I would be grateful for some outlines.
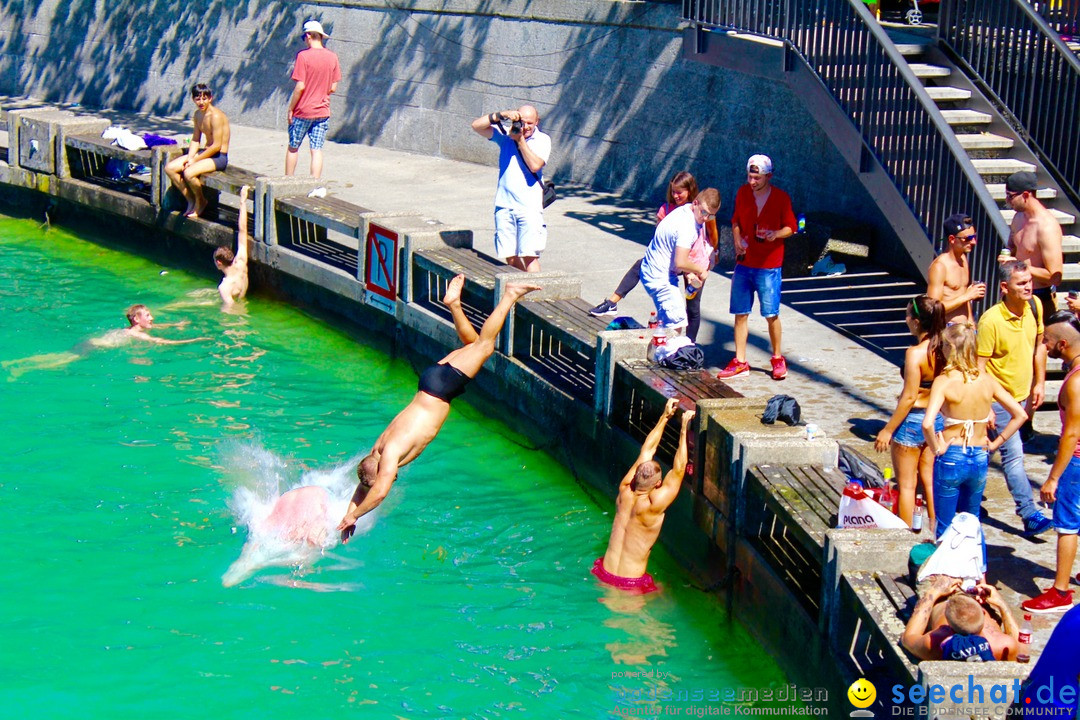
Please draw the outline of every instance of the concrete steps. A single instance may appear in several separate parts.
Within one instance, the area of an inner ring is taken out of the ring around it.
[[[917,78],[924,80],[930,78],[942,78],[950,76],[953,72],[950,68],[938,65],[923,63],[909,63],[909,66]]]
[[[1034,164],[1011,158],[978,158],[972,159],[972,163],[978,173],[982,176],[993,176],[1002,175],[1007,176],[1017,172],[1025,171],[1030,172],[1036,172],[1037,168]]]
[[[1006,195],[1005,183],[988,183],[987,188],[990,192],[991,197],[995,200],[1004,202]],[[1036,197],[1041,200],[1050,200],[1056,198],[1058,194],[1056,188],[1048,187],[1043,187],[1036,190]]]
[[[925,89],[933,101],[938,102],[958,102],[970,100],[972,93],[968,90],[947,86],[929,86]]]
[[[942,110],[941,112],[947,123],[951,126],[983,125],[991,123],[992,118],[989,114],[967,109],[957,109],[953,110]]]
[[[1072,225],[1075,221],[1075,217],[1072,215],[1056,209],[1057,208],[1049,208],[1049,211],[1058,223],[1062,225]],[[1003,210],[1002,214],[1006,221],[1011,223],[1016,214],[1015,210]]]

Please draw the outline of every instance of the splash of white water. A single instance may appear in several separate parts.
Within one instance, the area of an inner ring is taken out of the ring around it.
[[[223,586],[234,586],[267,567],[292,567],[298,576],[304,573],[341,540],[336,528],[347,509],[354,489],[357,457],[340,466],[325,470],[309,470],[297,475],[289,461],[255,443],[229,443],[222,450],[222,464],[229,482],[234,488],[228,504],[238,524],[247,528],[248,536],[240,555],[222,577]],[[356,535],[366,533],[375,521],[372,513],[357,522]]]

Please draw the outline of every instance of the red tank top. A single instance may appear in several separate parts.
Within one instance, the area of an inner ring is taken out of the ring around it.
[[[1076,361],[1067,373],[1063,382],[1061,391],[1059,393],[1059,414],[1063,429],[1064,427],[1066,410],[1065,406],[1060,403],[1060,394],[1063,394],[1066,386],[1069,380],[1080,368],[1080,361]],[[1079,440],[1074,450],[1074,458],[1080,458],[1080,442]]]

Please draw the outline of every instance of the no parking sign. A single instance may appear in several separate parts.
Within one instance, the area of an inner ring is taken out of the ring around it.
[[[365,258],[365,273],[366,303],[390,314],[395,314],[397,291],[397,269],[399,237],[397,233],[379,225],[370,223],[367,235]]]

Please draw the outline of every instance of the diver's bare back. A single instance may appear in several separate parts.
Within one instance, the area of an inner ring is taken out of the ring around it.
[[[429,443],[435,438],[450,412],[450,404],[421,391],[417,392],[410,404],[399,413],[379,437],[371,451],[378,456],[399,454],[398,467],[404,466],[419,456]]]

